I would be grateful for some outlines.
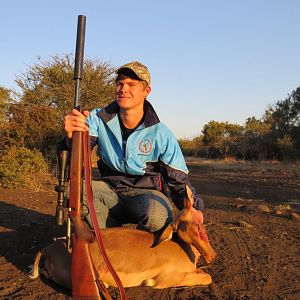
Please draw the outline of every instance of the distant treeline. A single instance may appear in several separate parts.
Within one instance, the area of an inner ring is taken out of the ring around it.
[[[55,56],[48,60],[44,61],[40,59],[24,73],[16,78],[17,89],[11,90],[0,86],[0,184],[9,187],[15,178],[19,178],[19,184],[25,184],[27,177],[22,175],[36,173],[45,169],[45,165],[54,167],[56,159],[56,144],[63,135],[63,117],[73,106],[74,93],[73,66],[74,62],[71,54],[61,57]],[[184,154],[189,155],[213,158],[220,158],[233,157],[239,159],[300,159],[300,119],[300,88],[298,88],[285,98],[267,109],[262,119],[249,117],[243,125],[212,121],[205,125],[200,135],[192,140],[179,140]],[[81,83],[81,92],[80,103],[85,108],[102,107],[114,99],[114,68],[110,63],[94,61],[87,59],[84,64],[84,79]]]
[[[193,139],[182,139],[179,141],[183,151],[186,156],[190,156],[225,159],[229,157],[237,159],[256,160],[300,160],[300,86],[293,91],[283,100],[277,101],[277,103],[268,107],[261,119],[253,117],[247,118],[244,125],[233,124],[228,122],[221,122],[211,121],[205,125],[200,135]]]

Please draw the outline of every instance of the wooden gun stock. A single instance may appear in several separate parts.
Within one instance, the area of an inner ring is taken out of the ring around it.
[[[82,136],[82,132],[74,132],[72,139],[72,147],[70,167],[70,198],[69,203],[70,209],[69,216],[72,218],[81,217],[81,209],[82,187],[82,183],[83,161],[83,149]]]

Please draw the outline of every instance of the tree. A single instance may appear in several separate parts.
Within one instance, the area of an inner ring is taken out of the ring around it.
[[[277,133],[280,138],[288,134],[292,135],[295,128],[300,126],[300,87],[299,87],[291,93],[285,100],[277,102],[274,108],[273,117],[273,128]]]
[[[238,146],[243,133],[243,126],[242,126],[238,124],[233,124],[226,122],[225,130],[224,145],[225,153],[224,151],[225,158],[228,158],[229,156],[238,158],[239,153],[239,148]]]
[[[210,157],[226,158],[231,155],[232,156],[236,156],[237,146],[238,141],[242,133],[242,126],[236,124],[232,124],[228,122],[222,122],[210,121],[209,123],[204,125],[203,131],[203,143],[208,149],[208,153]]]
[[[240,144],[240,149],[242,149],[243,157],[250,159],[266,159],[273,155],[271,131],[271,127],[270,123],[264,121],[253,117],[249,117],[246,121],[244,128],[244,134]]]
[[[15,144],[24,147],[33,149],[34,148],[40,149],[44,151],[47,145],[55,143],[55,139],[51,141],[51,137],[57,137],[62,134],[62,128],[61,119],[58,114],[58,111],[44,104],[39,105],[35,104],[28,105],[28,104],[21,102],[22,103],[11,104],[9,111],[10,119],[9,124],[10,138],[14,140]]]
[[[74,61],[69,54],[63,57],[55,56],[49,61],[43,61],[39,58],[39,62],[30,68],[15,81],[22,92],[17,94],[22,103],[30,105],[39,105],[44,104],[57,110],[59,115],[64,116],[73,106],[74,92],[73,69]],[[114,96],[114,83],[113,79],[114,69],[109,63],[101,63],[87,59],[84,62],[84,70],[83,79],[81,82],[81,86],[80,104],[86,109],[90,109],[94,107],[102,107],[110,102]]]
[[[74,62],[70,55],[66,55],[63,57],[55,56],[49,61],[43,61],[39,58],[37,63],[15,80],[19,88],[19,92],[14,91],[16,99],[9,107],[7,113],[8,117],[7,125],[1,134],[0,150],[9,148],[13,145],[17,145],[31,149],[37,148],[45,155],[52,157],[55,146],[59,139],[63,134],[63,116],[73,108],[74,91],[73,68]],[[86,109],[90,109],[96,107],[103,107],[114,99],[114,81],[113,79],[114,69],[109,63],[101,63],[90,60],[85,60],[84,65],[84,79],[81,83],[81,90],[80,105]]]
[[[299,87],[291,93],[286,99],[282,101],[278,101],[274,107],[272,116],[273,120],[272,128],[275,136],[276,143],[281,151],[281,157],[295,158],[300,156],[300,91],[300,87]]]
[[[203,149],[202,136],[200,135],[196,137],[191,139],[185,138],[179,139],[178,141],[182,151],[185,156],[199,156],[201,153],[203,157]]]
[[[12,102],[12,99],[10,90],[4,87],[0,87],[0,128],[2,128],[2,127],[7,120],[7,116],[9,104]]]
[[[204,145],[208,148],[208,151],[209,157],[223,157],[224,138],[225,132],[226,123],[223,122],[211,121],[207,124],[205,124],[202,131],[203,135],[203,141]]]
[[[12,103],[12,99],[10,90],[3,87],[0,87],[0,155],[3,155],[3,151],[5,151],[7,142],[7,132],[9,132],[9,117],[8,119],[10,103],[11,104]]]
[[[204,144],[203,139],[203,135],[201,134],[192,139],[195,146],[196,152],[195,150],[195,155],[198,157],[206,157],[207,155],[207,150]]]

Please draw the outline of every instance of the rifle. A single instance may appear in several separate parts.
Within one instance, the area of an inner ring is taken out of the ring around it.
[[[71,271],[72,293],[74,299],[105,299],[110,300],[111,298],[107,290],[101,281],[92,261],[89,245],[97,238],[99,249],[107,266],[120,289],[121,299],[126,299],[125,293],[121,281],[111,265],[106,254],[102,241],[95,213],[91,185],[91,158],[89,140],[89,133],[73,132],[72,139],[72,146],[69,173],[70,187],[68,209],[68,238],[70,235],[71,230],[70,219],[73,226],[73,231],[71,239],[72,254]],[[82,79],[84,48],[86,17],[79,14],[78,19],[74,73],[75,87],[74,107],[80,111],[78,104],[80,88],[80,82]],[[55,187],[58,194],[58,199],[56,213],[56,219],[58,224],[63,224],[63,196],[65,188],[65,182],[66,174],[65,170],[68,155],[64,151],[58,154],[59,170],[59,185]],[[89,228],[82,218],[83,173],[83,169],[86,186],[87,198],[90,208],[90,212],[94,227],[94,231]],[[70,245],[70,237],[68,239],[68,249]]]
[[[96,276],[90,255],[88,244],[94,240],[94,234],[83,221],[81,216],[82,206],[82,189],[83,155],[83,132],[74,132],[72,138],[72,145],[70,165],[70,184],[69,207],[69,216],[73,226],[72,241],[71,283],[72,281],[72,294],[74,299],[81,297],[93,297],[93,299],[101,299],[96,281]],[[78,104],[80,89],[80,82],[82,79],[83,63],[86,17],[80,14],[78,17],[75,62],[74,71],[75,88],[74,107],[79,110]]]
[[[94,234],[82,220],[82,195],[83,167],[83,132],[74,132],[72,138],[72,148],[70,158],[70,165],[68,170],[68,164],[69,152],[64,150],[57,153],[58,161],[58,178],[59,184],[54,188],[58,194],[56,213],[56,223],[63,226],[64,220],[64,209],[68,206],[67,233],[67,238],[68,248],[72,253],[71,271],[72,293],[74,299],[80,299],[88,297],[90,299],[103,299],[100,295],[96,273],[93,266],[89,250],[89,243],[93,242],[95,238]],[[80,82],[82,79],[84,48],[85,33],[86,17],[82,15],[78,16],[74,74],[75,86],[74,107],[80,111],[78,104],[80,91]],[[69,202],[65,204],[64,195],[68,179],[70,182]],[[71,237],[71,222],[73,231]],[[105,299],[112,299],[108,295]]]

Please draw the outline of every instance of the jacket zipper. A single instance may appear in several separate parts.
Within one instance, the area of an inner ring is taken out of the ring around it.
[[[122,138],[123,150],[123,157],[125,172],[128,173],[127,170],[128,169],[127,166],[126,152],[127,144],[127,140],[123,140]]]

